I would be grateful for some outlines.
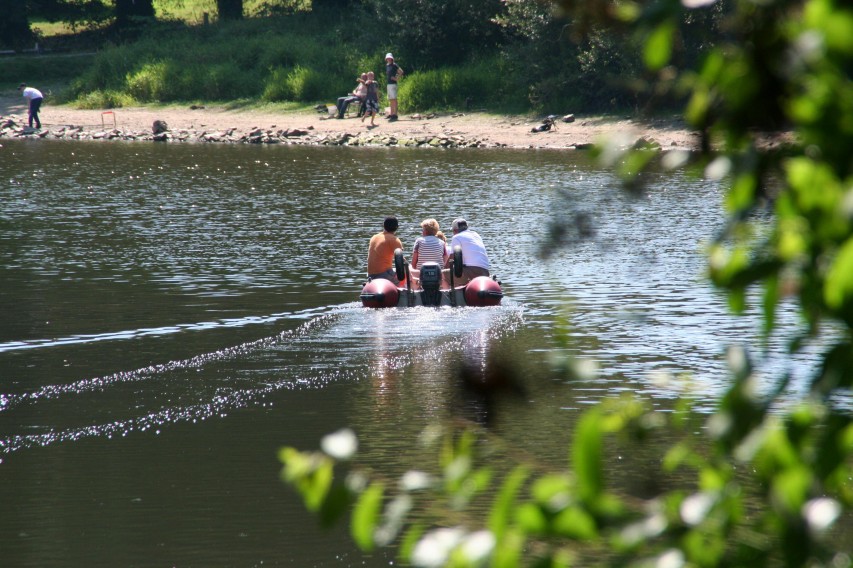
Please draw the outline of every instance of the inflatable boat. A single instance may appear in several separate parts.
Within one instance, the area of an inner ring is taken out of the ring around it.
[[[401,249],[395,250],[394,265],[397,278],[405,286],[398,286],[386,279],[371,279],[363,287],[360,296],[363,307],[375,308],[427,306],[478,307],[499,305],[503,297],[500,282],[494,277],[480,276],[461,286],[454,286],[454,279],[462,276],[463,265],[461,248],[456,246],[448,268],[443,270],[441,266],[433,262],[422,264],[418,278],[413,278],[408,264]]]

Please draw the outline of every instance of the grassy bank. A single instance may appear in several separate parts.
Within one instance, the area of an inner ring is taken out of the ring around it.
[[[158,24],[135,41],[106,47],[95,54],[86,56],[50,55],[0,60],[0,75],[14,79],[5,88],[11,88],[20,80],[42,85],[52,84],[58,102],[70,102],[82,108],[111,108],[151,103],[223,101],[290,102],[305,104],[329,103],[353,89],[358,73],[373,70],[382,81],[387,46],[364,40],[373,34],[364,26],[364,37],[347,36],[351,23],[340,17],[336,20],[312,12],[279,18],[251,19],[240,22],[203,26],[191,26],[181,23]],[[400,84],[401,111],[408,112],[460,108],[475,101],[478,107],[498,108],[505,104],[500,95],[502,89],[495,69],[501,66],[499,58],[477,61],[459,67],[410,72]],[[339,41],[342,36],[352,40]]]
[[[234,22],[197,23],[206,9],[198,2],[179,3],[162,0],[158,12],[159,21],[120,37],[110,36],[106,28],[91,29],[62,40],[63,47],[72,46],[76,55],[58,53],[0,58],[0,91],[13,90],[20,80],[49,89],[54,103],[68,103],[80,108],[103,109],[161,103],[167,104],[224,103],[244,105],[280,103],[301,107],[331,103],[354,88],[358,73],[373,70],[384,87],[384,53],[399,50],[388,42],[386,29],[361,6],[342,11],[322,10],[296,10],[285,15],[267,15]],[[581,111],[618,111],[624,109],[624,100],[604,108],[601,102],[618,100],[603,90],[604,79],[590,80],[575,64],[562,67],[544,64],[541,55],[527,42],[515,48],[470,50],[465,59],[451,66],[404,56],[399,62],[407,72],[399,87],[400,111],[404,113],[473,109],[514,114],[531,112],[560,114]],[[552,54],[568,62],[574,56],[568,52]]]

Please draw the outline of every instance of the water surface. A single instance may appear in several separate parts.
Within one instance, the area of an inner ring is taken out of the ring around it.
[[[344,528],[322,531],[279,477],[276,450],[283,445],[316,448],[322,435],[349,424],[361,435],[364,459],[390,471],[403,471],[419,460],[415,440],[425,425],[457,416],[486,424],[510,442],[557,463],[565,460],[566,445],[578,412],[607,398],[631,391],[664,411],[689,390],[686,378],[663,384],[652,378],[662,373],[690,376],[689,389],[709,411],[729,381],[722,355],[729,344],[758,346],[758,318],[729,316],[723,297],[704,281],[703,243],[722,227],[721,190],[717,184],[674,173],[657,175],[646,195],[632,199],[620,190],[614,174],[597,166],[583,152],[370,149],[8,141],[0,149],[0,553],[10,566],[387,566],[392,558],[355,552]],[[399,235],[408,251],[419,233],[419,221],[435,216],[444,227],[463,215],[485,241],[507,296],[500,308],[363,310],[356,300],[363,281],[368,237],[380,229],[384,215],[396,214],[402,223]],[[456,371],[462,365],[484,370],[497,360],[511,366],[522,377],[522,395],[489,402],[461,391]],[[791,371],[800,390],[816,359],[810,351],[794,358],[785,357],[786,342],[800,324],[788,307],[780,315],[785,332],[767,342],[768,375]],[[595,379],[574,380],[552,373],[547,362],[557,352],[597,364]],[[555,219],[568,227],[567,246],[539,255]]]

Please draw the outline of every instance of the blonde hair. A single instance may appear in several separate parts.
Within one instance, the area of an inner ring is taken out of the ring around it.
[[[439,231],[436,233],[436,237],[446,243],[446,237],[442,231]]]
[[[427,235],[436,235],[440,228],[438,223],[436,219],[430,218],[422,221],[421,226]]]

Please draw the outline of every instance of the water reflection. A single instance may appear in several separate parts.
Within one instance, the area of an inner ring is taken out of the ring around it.
[[[485,427],[495,426],[499,403],[509,400],[522,400],[526,395],[525,380],[519,373],[513,360],[498,354],[501,347],[501,340],[488,330],[480,330],[470,335],[462,348],[461,359],[454,365],[454,384],[461,417]]]

